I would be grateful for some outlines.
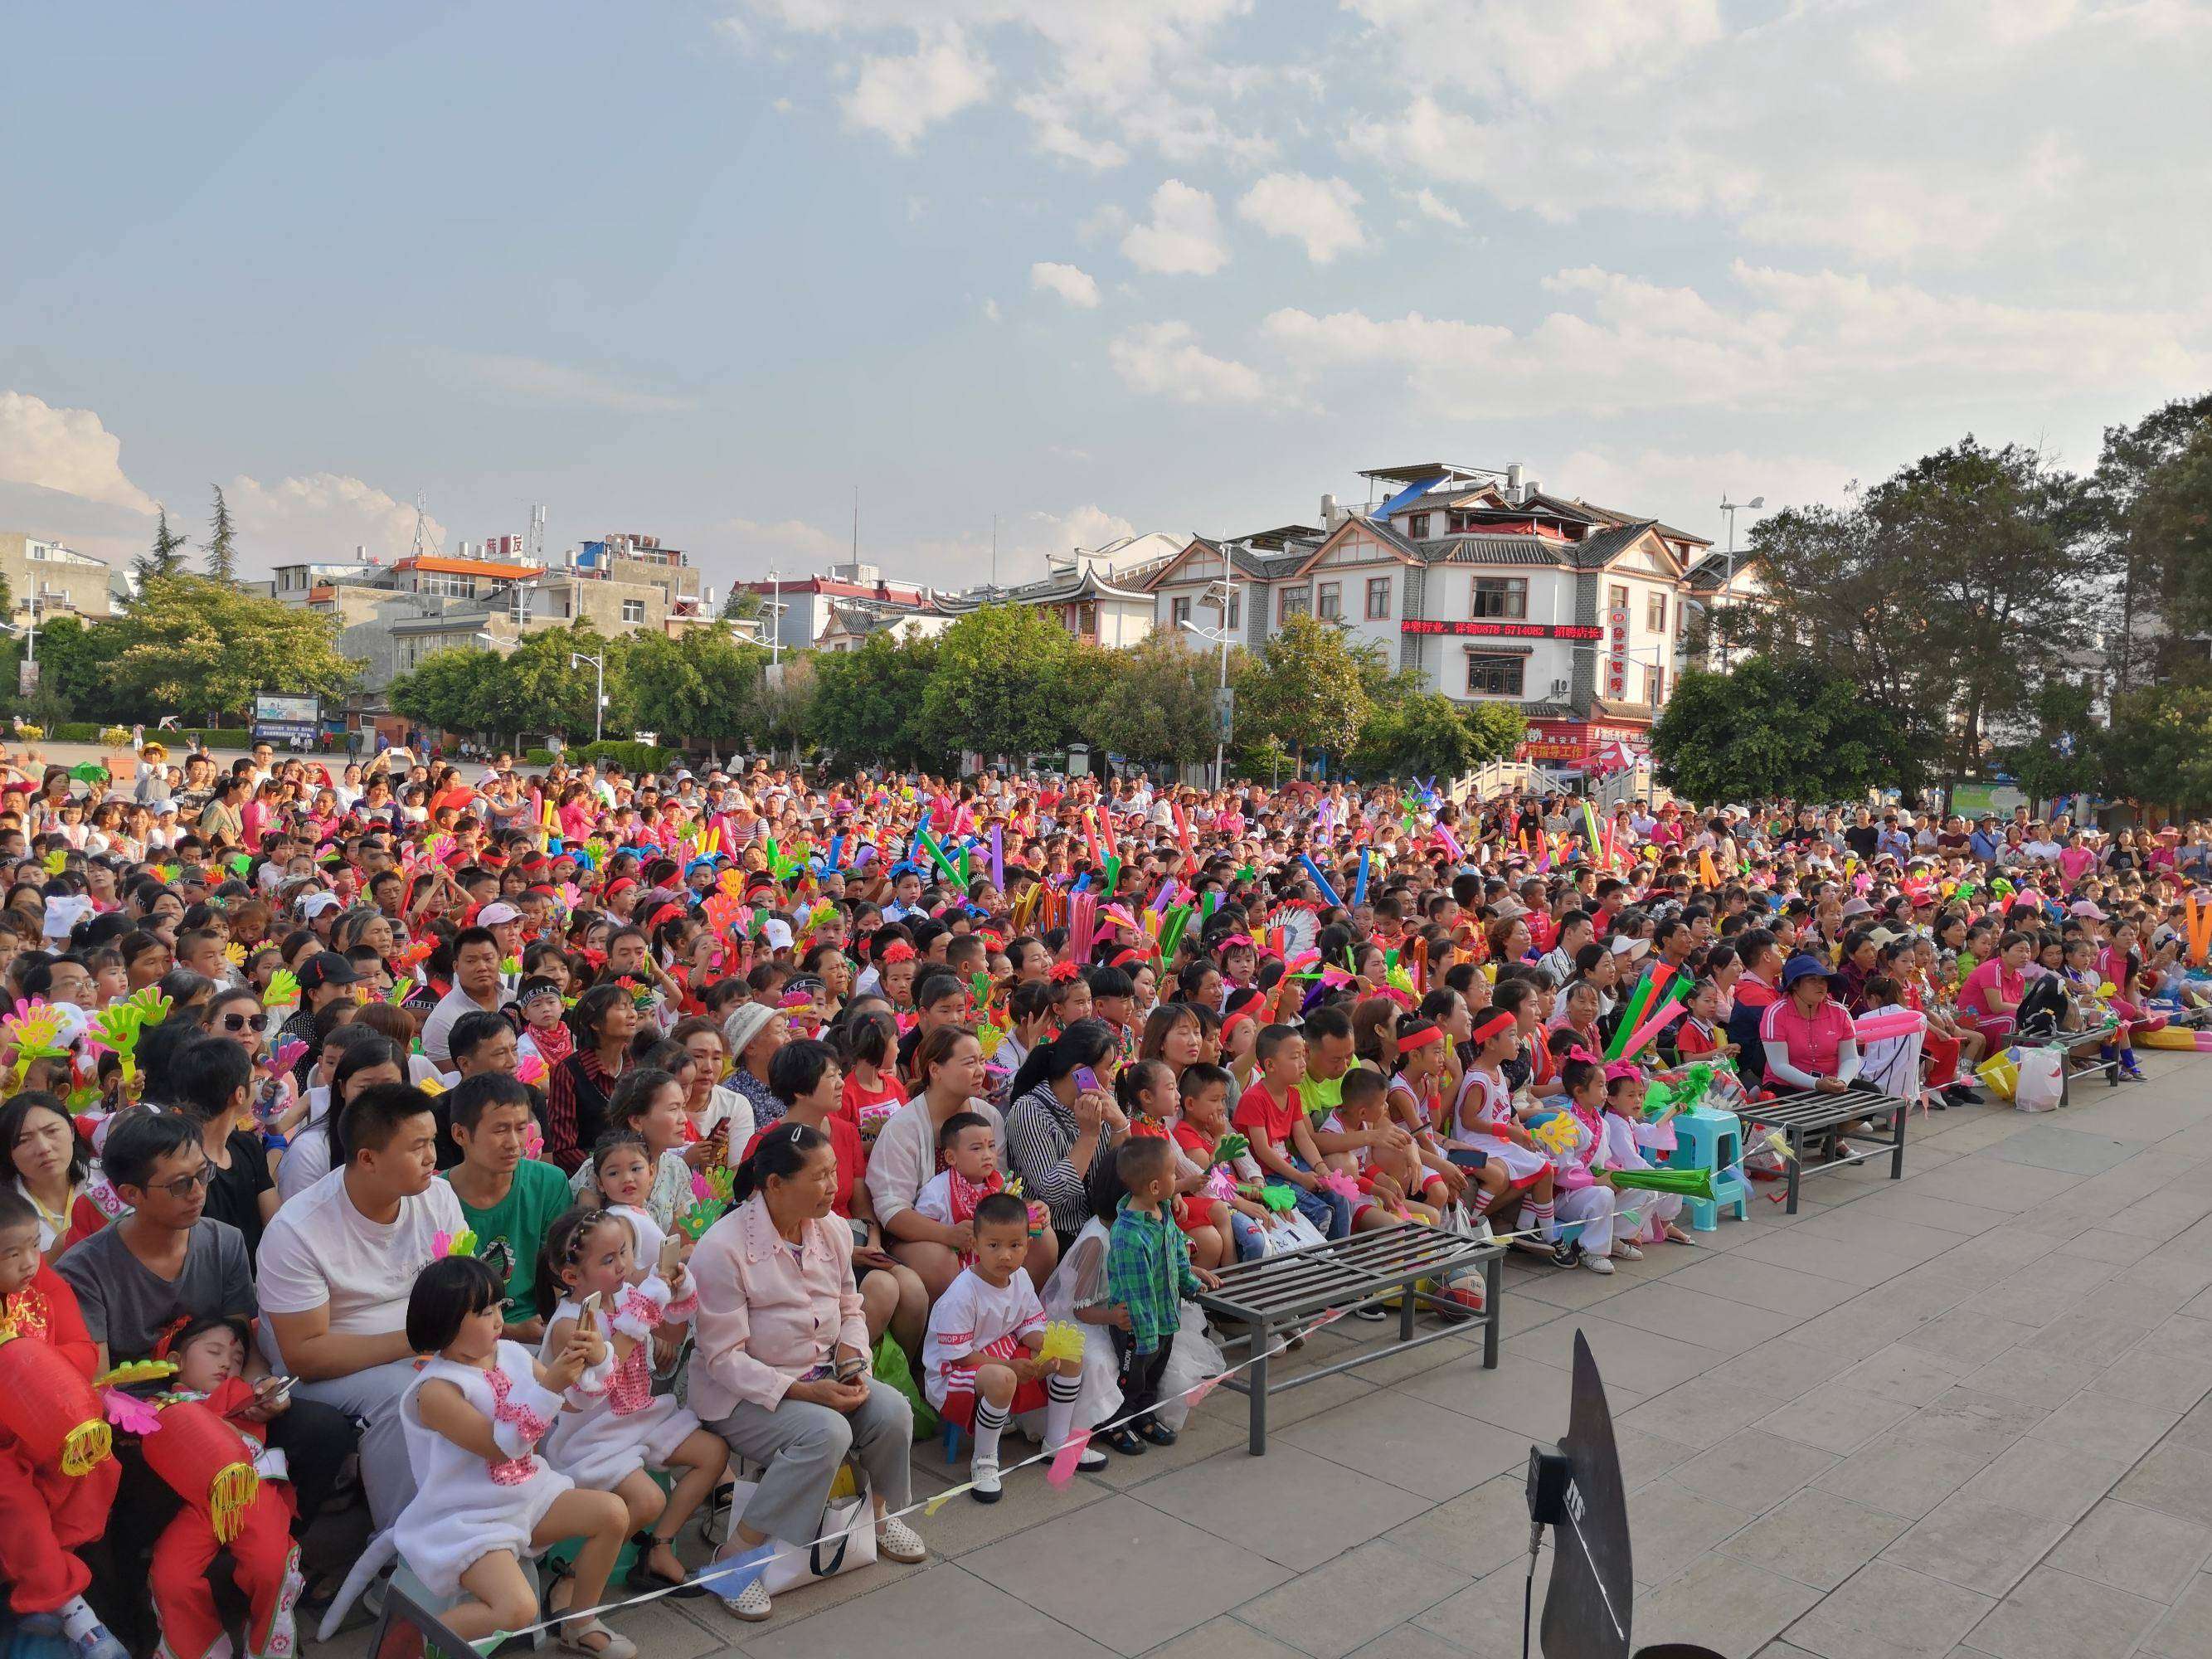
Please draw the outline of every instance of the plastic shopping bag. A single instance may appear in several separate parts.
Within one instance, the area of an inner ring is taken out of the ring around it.
[[[2045,1048],[2015,1050],[2017,1077],[2012,1101],[2017,1111],[2039,1112],[2057,1109],[2063,1089],[2063,1068],[2065,1056],[2057,1048]]]

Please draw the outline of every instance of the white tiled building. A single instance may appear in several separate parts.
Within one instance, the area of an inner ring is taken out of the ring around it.
[[[1291,526],[1225,542],[1198,538],[1150,580],[1158,628],[1178,631],[1181,621],[1218,628],[1224,560],[1235,585],[1228,626],[1244,645],[1257,647],[1301,611],[1333,621],[1455,702],[1508,701],[1530,719],[1529,758],[1571,763],[1610,739],[1639,740],[1663,706],[1676,670],[1687,574],[1711,543],[1658,522],[1546,494],[1514,466],[1502,474],[1432,463],[1365,472],[1379,500],[1364,509],[1345,509],[1324,496],[1322,526]]]

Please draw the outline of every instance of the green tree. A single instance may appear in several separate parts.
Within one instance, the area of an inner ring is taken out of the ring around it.
[[[1084,735],[1094,746],[1139,761],[1182,766],[1210,758],[1214,749],[1217,658],[1185,648],[1175,635],[1156,633],[1132,649],[1106,654],[1095,670],[1085,665],[1082,672],[1098,678],[1097,693],[1078,696],[1076,706],[1088,712],[1079,721]]]
[[[784,653],[773,680],[764,661],[752,671],[753,690],[738,706],[741,732],[774,754],[802,748],[811,731],[812,706],[817,691],[817,653],[811,652]],[[752,647],[757,654],[765,659],[765,653]]]
[[[64,615],[42,623],[38,630],[36,647],[41,685],[70,704],[73,718],[93,720],[137,718],[128,705],[118,697],[112,679],[112,649],[106,639],[107,625],[88,628],[79,617]]]
[[[1070,672],[1075,658],[1074,641],[1055,620],[1035,606],[986,605],[957,620],[939,639],[936,665],[923,696],[923,726],[939,757],[949,760],[963,750],[1014,757],[1056,749],[1073,737],[1077,720]]]
[[[1364,776],[1457,778],[1474,768],[1510,754],[1525,730],[1525,721],[1517,710],[1499,703],[1477,703],[1464,708],[1440,693],[1420,693],[1376,708],[1361,730],[1352,761]]]
[[[942,758],[925,732],[921,712],[926,692],[937,668],[939,646],[935,639],[896,639],[885,630],[870,635],[855,651],[815,654],[813,693],[807,710],[806,735],[816,744],[836,754],[841,761],[915,767]]]
[[[214,505],[209,540],[205,546],[208,575],[213,580],[226,584],[235,583],[237,565],[234,531],[222,487],[213,486]]]
[[[757,591],[733,583],[728,592],[720,614],[720,619],[727,621],[748,620],[759,617],[763,611],[763,599]]]
[[[504,666],[495,652],[462,648],[438,651],[393,680],[386,692],[387,700],[393,709],[424,729],[487,736],[495,735],[486,712],[499,700],[495,683],[501,677]]]
[[[1310,616],[1295,616],[1246,661],[1237,680],[1238,731],[1244,740],[1271,739],[1292,751],[1302,763],[1314,750],[1342,758],[1352,750],[1373,705],[1369,685],[1376,682],[1377,651],[1354,649],[1341,629]]]
[[[478,716],[478,727],[517,741],[534,733],[557,733],[570,742],[589,741],[595,732],[592,702],[598,681],[589,665],[571,665],[571,653],[579,653],[606,658],[607,694],[617,709],[621,707],[623,658],[606,638],[586,624],[531,633],[504,654],[494,654],[499,669],[487,682],[486,703]]]
[[[2142,805],[2166,804],[2179,812],[2212,805],[2212,685],[2200,679],[2165,684],[2124,693],[2114,699],[2107,750],[2110,780],[2119,790]]]
[[[1729,619],[1759,650],[1809,658],[1843,677],[1919,739],[1931,734],[1952,776],[1980,771],[1990,725],[2021,714],[2035,688],[2054,672],[2098,603],[2094,580],[2104,563],[2086,486],[2024,447],[1986,447],[1970,436],[1875,485],[1852,507],[1779,513],[1759,525],[1753,544],[1777,580],[1769,584],[1771,604],[1743,607]]]
[[[2183,606],[2190,566],[2202,567],[2204,477],[2200,464],[2173,471],[2193,450],[2201,462],[2207,430],[2212,430],[2212,392],[2164,404],[2134,425],[2106,428],[2099,464],[2090,481],[2090,506],[2107,556],[2118,572],[2120,597],[2114,665],[2118,688],[2124,691],[2145,681],[2171,678],[2188,666],[2187,630],[2139,625],[2142,620],[2171,617]],[[2187,533],[2191,518],[2199,528],[2194,536]]]
[[[1702,803],[1747,796],[1826,801],[1850,799],[1876,787],[1917,791],[1923,781],[1922,757],[1894,721],[1842,675],[1803,656],[1780,659],[1756,656],[1741,660],[1729,675],[1692,671],[1684,674],[1652,732],[1652,748],[1658,780],[1668,788]]]
[[[336,650],[336,619],[248,594],[212,579],[180,573],[149,580],[130,613],[90,631],[111,665],[111,681],[125,704],[140,712],[175,710],[189,716],[246,714],[257,690],[337,696],[355,683],[359,666]]]
[[[151,548],[133,562],[133,571],[142,583],[151,577],[173,575],[183,567],[185,561],[184,550],[188,545],[187,538],[180,532],[173,531],[167,518],[166,507],[159,507],[157,529]]]
[[[634,730],[652,730],[670,747],[692,741],[727,746],[744,732],[769,653],[760,647],[738,641],[727,628],[689,630],[679,638],[640,633],[626,636],[617,647],[622,661],[623,722]]]
[[[2032,735],[1999,751],[2005,768],[2037,804],[2094,789],[2101,784],[2108,758],[2106,732],[2094,715],[2094,695],[2090,689],[2054,678],[2037,690],[2027,711],[2034,726]]]

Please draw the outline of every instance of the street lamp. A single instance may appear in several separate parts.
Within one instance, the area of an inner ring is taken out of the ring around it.
[[[604,657],[573,652],[569,655],[572,668],[582,662],[590,662],[595,669],[594,743],[599,741],[603,736],[604,709],[606,701],[604,693]]]
[[[1230,643],[1233,636],[1230,623],[1230,608],[1235,599],[1236,586],[1228,576],[1208,585],[1205,596],[1212,599],[1218,589],[1222,621],[1219,629],[1204,629],[1185,618],[1179,626],[1201,638],[1219,646],[1219,687],[1221,694],[1226,694]],[[1217,715],[1217,751],[1212,787],[1217,792],[1223,787],[1224,775],[1225,736],[1219,724],[1220,714],[1218,697]]]
[[[1735,558],[1735,514],[1741,510],[1761,510],[1764,507],[1764,495],[1753,497],[1747,503],[1738,504],[1729,501],[1724,495],[1719,507],[1728,517],[1728,542],[1726,556],[1726,577],[1720,594],[1723,599],[1732,598],[1731,592]],[[1722,669],[1726,672],[1729,665],[1729,638],[1724,626],[1722,639]],[[1717,623],[1720,606],[1717,603],[1712,619]]]

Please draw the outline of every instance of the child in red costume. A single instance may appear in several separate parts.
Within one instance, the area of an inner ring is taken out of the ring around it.
[[[0,1577],[9,1582],[11,1605],[27,1631],[58,1629],[80,1659],[128,1659],[123,1645],[105,1628],[82,1596],[91,1574],[74,1551],[103,1535],[118,1486],[119,1467],[111,1455],[79,1476],[37,1461],[12,1433],[0,1428]],[[72,1290],[39,1255],[40,1216],[28,1202],[11,1190],[0,1190],[0,1316],[12,1327],[15,1340],[47,1342],[90,1383],[99,1358]]]
[[[152,1552],[151,1594],[163,1634],[155,1659],[228,1659],[232,1649],[216,1610],[209,1573],[219,1553],[232,1557],[234,1582],[251,1603],[246,1634],[250,1659],[291,1659],[297,1650],[293,1609],[304,1583],[290,1530],[295,1509],[290,1486],[283,1478],[283,1455],[265,1450],[266,1423],[289,1404],[268,1378],[257,1387],[243,1376],[249,1346],[242,1321],[209,1318],[183,1326],[156,1346],[155,1356],[177,1362],[176,1391],[204,1395],[206,1407],[233,1426],[260,1474],[255,1496],[228,1541],[218,1541],[203,1493],[179,1493],[187,1502],[165,1529]]]

